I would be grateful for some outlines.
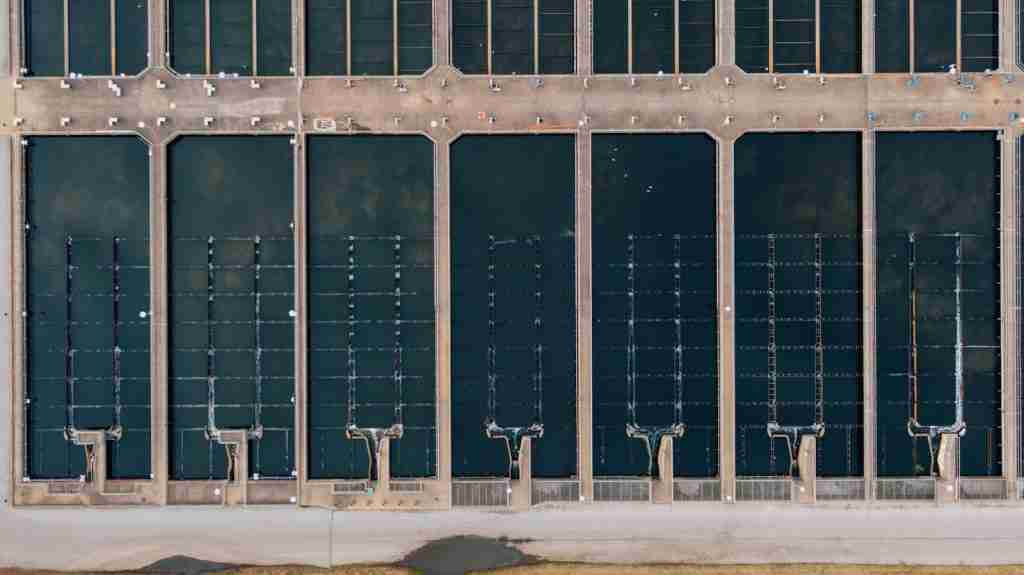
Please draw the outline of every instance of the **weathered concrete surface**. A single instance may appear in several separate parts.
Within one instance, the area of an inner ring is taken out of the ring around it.
[[[1019,528],[1019,509],[962,506],[891,508],[796,507],[741,504],[695,504],[684,507],[602,505],[583,510],[556,510],[517,514],[455,511],[423,514],[351,512],[333,514],[333,556],[335,563],[393,562],[430,541],[462,534],[532,540],[519,546],[525,553],[556,560],[630,562],[825,562],[958,564],[1024,563],[1024,533]],[[211,561],[232,562],[243,556],[248,564],[301,563],[324,565],[328,561],[331,512],[319,509],[272,508],[188,508],[3,510],[0,514],[0,566],[15,565],[31,568],[88,569],[136,568],[179,553]]]
[[[11,442],[14,436],[11,397],[11,387],[14,382],[10,376],[0,377],[0,509],[8,504],[10,496],[10,488],[13,483],[11,464]],[[0,374],[11,374],[11,329],[10,312],[11,308],[10,289],[0,297],[0,350]],[[0,214],[11,214],[11,137],[0,137],[0,170],[4,171],[0,179]],[[0,285],[9,286],[11,281],[11,217],[0,216],[0,281]]]

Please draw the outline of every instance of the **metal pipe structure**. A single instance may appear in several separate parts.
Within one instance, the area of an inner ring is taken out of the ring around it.
[[[627,290],[628,306],[627,329],[627,392],[629,396],[627,407],[628,419],[625,428],[627,437],[642,440],[648,455],[648,473],[652,479],[660,477],[660,469],[658,463],[658,453],[663,437],[680,437],[685,434],[686,426],[678,418],[673,424],[649,427],[640,426],[637,415],[638,393],[638,371],[636,353],[637,348],[635,332],[636,326],[636,287],[635,282],[637,265],[636,256],[636,236],[630,233],[627,237]],[[679,297],[680,270],[676,265],[674,271],[675,293],[675,308],[676,316],[674,320],[677,338],[674,354],[676,366],[675,380],[676,392],[676,416],[681,415],[681,372],[679,368],[681,361],[681,335]],[[677,236],[674,240],[674,251],[677,264],[679,253],[679,240]]]
[[[815,421],[810,425],[781,425],[778,420],[777,395],[777,358],[775,285],[776,281],[776,256],[775,235],[769,236],[769,358],[770,388],[769,394],[770,412],[770,419],[767,425],[767,432],[773,446],[776,439],[785,440],[789,457],[789,476],[799,472],[798,461],[801,441],[805,436],[822,437],[825,431],[823,407],[824,388],[823,303],[822,291],[823,261],[822,238],[820,233],[815,233],[813,237],[815,246],[815,258],[814,262],[815,282],[814,294],[815,298],[815,401],[814,405]],[[774,459],[774,447],[770,451]]]
[[[497,403],[497,349],[496,336],[498,327],[496,313],[497,269],[497,247],[501,245],[515,245],[521,242],[516,239],[498,240],[493,236],[488,237],[488,315],[489,321],[488,354],[488,417],[484,424],[484,431],[487,438],[504,440],[510,461],[509,478],[514,481],[520,479],[520,452],[525,438],[539,439],[543,436],[544,429],[542,415],[542,379],[543,347],[540,338],[543,332],[540,317],[542,306],[542,251],[540,238],[536,236],[525,241],[533,246],[535,251],[534,275],[536,311],[534,320],[535,336],[539,339],[534,343],[535,357],[535,365],[533,381],[535,397],[534,410],[534,420],[526,427],[514,427],[500,426],[496,421]]]
[[[918,390],[917,325],[916,246],[915,234],[910,232],[908,239],[910,260],[908,264],[909,278],[910,320],[911,338],[910,369],[909,378],[911,387],[912,411],[907,424],[908,433],[913,438],[926,438],[931,459],[930,472],[934,476],[937,472],[937,455],[940,445],[939,439],[943,435],[963,436],[966,431],[964,415],[962,298],[962,236],[958,231],[952,235],[955,245],[955,301],[954,388],[955,396],[954,400],[955,416],[954,423],[947,425],[921,425],[918,410],[919,396]]]

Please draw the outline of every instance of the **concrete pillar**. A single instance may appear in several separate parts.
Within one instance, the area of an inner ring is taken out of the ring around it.
[[[673,450],[674,438],[669,435],[662,437],[659,446],[657,446],[657,455],[659,470],[659,476],[652,479],[651,494],[652,502],[658,504],[672,504],[674,497],[674,465]]]
[[[375,487],[375,496],[379,491],[379,495],[384,496],[390,492],[391,475],[390,468],[390,438],[386,436],[381,439],[378,451],[376,455],[377,459],[377,466],[378,478]]]
[[[717,32],[716,36],[717,54],[717,65],[735,65],[735,0],[717,0],[716,4],[717,14]]]
[[[522,442],[519,454],[519,479],[509,481],[511,492],[509,495],[509,503],[511,509],[518,510],[528,510],[532,504],[532,458],[531,453],[532,441],[532,437],[525,437],[521,439]]]
[[[875,131],[867,130],[862,133],[862,187],[861,210],[862,256],[862,379],[863,423],[862,436],[863,466],[866,500],[874,499],[874,481],[876,477],[876,420],[877,382],[875,348],[876,344],[876,256],[875,229]]]
[[[592,182],[591,131],[585,127],[576,133],[576,234],[575,253],[576,257],[577,355],[577,423],[578,475],[580,483],[580,497],[586,502],[593,501],[593,422],[592,367],[593,334],[592,325],[593,294],[592,273]]]
[[[736,475],[735,454],[735,346],[734,221],[734,139],[724,139],[719,142],[719,196],[717,200],[717,234],[719,329],[719,469],[721,484],[721,496],[724,501],[731,502],[735,500]],[[733,1],[723,3],[733,6]]]
[[[875,0],[861,0],[861,56],[862,60],[861,65],[861,72],[864,74],[870,74],[874,73],[875,67]]]
[[[165,68],[169,66],[170,59],[169,54],[170,47],[167,41],[169,33],[168,0],[148,0],[149,24],[149,65],[155,68],[160,67]]]
[[[587,76],[593,73],[593,37],[592,16],[593,0],[576,0],[575,7],[575,14],[576,18],[575,27],[576,73],[581,76]]]
[[[295,262],[294,285],[294,305],[295,313],[294,336],[295,376],[294,400],[295,438],[295,470],[297,501],[303,503],[304,487],[308,474],[308,424],[307,419],[308,327],[307,283],[308,279],[307,258],[307,174],[306,141],[300,118],[299,131],[295,136],[294,157],[295,184],[293,209]]]
[[[249,476],[248,467],[248,430],[242,429],[220,430],[219,444],[223,446],[228,452],[228,464],[232,470],[232,476],[225,480],[222,495],[222,501],[224,505],[245,505],[247,501],[247,485]]]
[[[87,490],[97,495],[105,494],[105,487],[108,473],[107,468],[107,439],[104,431],[96,430],[78,431],[73,441],[75,445],[83,448],[86,461],[86,474],[88,482]]]
[[[452,29],[451,19],[452,15],[451,8],[451,4],[452,0],[434,0],[432,4],[433,8],[433,62],[434,66],[450,66],[452,63],[452,58],[450,46]]]
[[[1018,157],[1020,132],[1012,127],[1002,131],[1000,183],[1000,267],[1001,335],[1002,415],[1002,471],[1007,484],[1007,498],[1016,499],[1018,494],[1016,486],[1019,473],[1020,425],[1019,415],[1020,317],[1020,270],[1018,264],[1020,237],[1017,229],[1020,215],[1018,184],[1020,177]]]
[[[436,393],[437,465],[437,480],[448,485],[446,507],[451,506],[451,484],[452,478],[451,437],[451,285],[450,220],[449,208],[450,172],[450,140],[446,137],[442,139],[435,139],[435,152],[434,175],[435,180],[434,201],[434,250],[435,274]]]
[[[797,455],[797,464],[799,472],[799,478],[794,481],[793,488],[793,501],[804,504],[812,504],[816,502],[816,480],[817,476],[816,457],[816,443],[817,438],[813,435],[805,435],[801,439]]]
[[[151,379],[151,468],[155,486],[154,501],[166,505],[168,491],[167,486],[169,478],[169,436],[168,404],[169,398],[168,365],[169,358],[168,341],[168,255],[167,148],[166,144],[159,143],[150,145],[150,355]]]
[[[959,498],[958,482],[959,478],[959,439],[957,434],[943,434],[939,438],[939,447],[936,458],[937,460],[938,474],[935,481],[935,495],[937,503],[955,503]]]
[[[10,489],[14,482],[11,463],[13,452],[14,429],[13,406],[13,388],[17,383],[12,376],[12,358],[10,353],[0,353],[0,385],[0,510],[13,500]],[[0,184],[0,261],[11,262],[11,238],[13,217],[11,195],[11,183],[14,173],[11,162],[12,137],[0,137]],[[11,294],[11,289],[6,294],[0,297],[0,317],[8,319],[0,322],[0,346],[4,350],[11,350],[13,321]],[[12,286],[12,269],[10,265],[0,266],[0,285]]]

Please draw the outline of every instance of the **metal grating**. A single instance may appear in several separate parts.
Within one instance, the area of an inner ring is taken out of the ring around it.
[[[452,504],[456,507],[508,507],[509,501],[510,483],[506,480],[482,480],[480,481],[455,481],[452,485]]]
[[[608,502],[649,502],[651,495],[650,480],[644,479],[640,480],[625,479],[621,480],[594,481],[594,500]]]
[[[864,479],[820,479],[816,481],[816,496],[817,500],[825,501],[834,500],[864,500],[866,497],[866,484]]]
[[[721,490],[720,481],[716,479],[709,479],[707,480],[675,480],[673,487],[673,500],[686,502],[707,501],[719,501],[721,498]]]
[[[959,481],[959,495],[962,500],[1002,500],[1007,498],[1008,493],[1006,481],[1001,478],[961,478]]]
[[[422,492],[424,489],[423,483],[419,481],[392,481],[390,484],[390,490],[394,492]]]
[[[783,479],[744,479],[736,481],[736,501],[792,501],[792,480],[785,478]]]
[[[333,493],[361,493],[366,492],[368,487],[366,481],[349,481],[345,482],[337,482],[333,484]]]
[[[876,499],[883,500],[930,500],[935,498],[935,482],[933,478],[919,478],[876,479],[875,484]]]
[[[539,504],[549,502],[578,502],[580,495],[579,481],[549,480],[533,480],[531,488],[531,492],[532,504]]]

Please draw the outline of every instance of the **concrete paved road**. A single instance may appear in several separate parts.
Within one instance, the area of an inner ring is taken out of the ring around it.
[[[863,562],[955,564],[1024,563],[1024,530],[1019,529],[1024,510],[1013,507],[821,507],[815,508],[750,505],[696,504],[670,507],[602,505],[580,510],[536,510],[525,514],[459,511],[420,514],[348,512],[333,513],[333,562],[393,562],[429,540],[460,534],[532,540],[519,546],[526,552],[557,560],[608,562]],[[188,507],[137,509],[5,509],[0,512],[0,566],[67,569],[108,569],[135,568],[177,553],[214,561],[262,564],[285,563],[327,564],[329,555],[330,511],[287,507],[234,509]]]

